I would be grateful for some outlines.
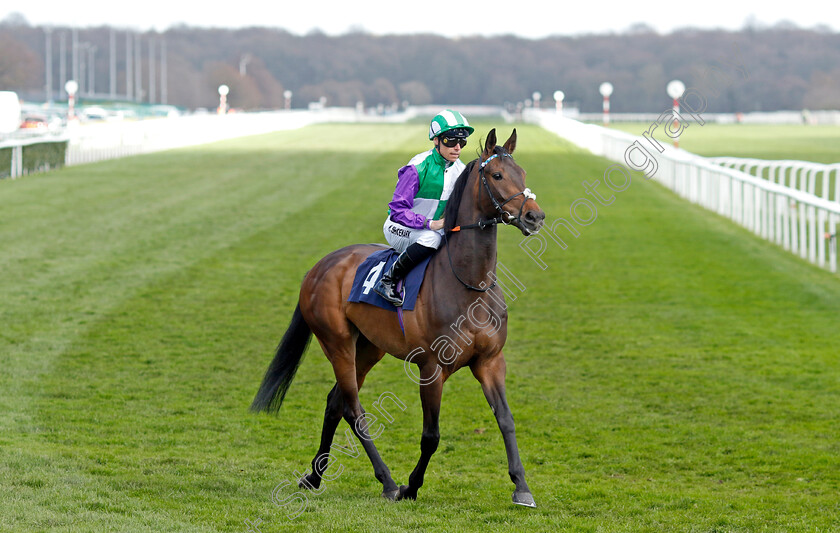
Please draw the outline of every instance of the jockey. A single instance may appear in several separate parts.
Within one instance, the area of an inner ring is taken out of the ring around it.
[[[429,138],[435,145],[432,149],[414,156],[409,163],[398,171],[396,188],[389,206],[389,214],[383,227],[386,240],[400,255],[389,271],[385,273],[374,288],[375,292],[396,306],[402,306],[402,297],[396,290],[397,282],[405,277],[414,267],[432,254],[440,246],[444,223],[442,218],[445,206],[455,182],[466,166],[459,159],[461,150],[467,143],[466,139],[475,130],[459,112],[446,109],[435,116],[430,123]]]

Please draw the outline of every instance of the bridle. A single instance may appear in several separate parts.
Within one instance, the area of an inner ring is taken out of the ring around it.
[[[480,219],[475,223],[467,225],[460,225],[452,228],[451,232],[458,232],[464,229],[482,229],[498,224],[510,225],[516,222],[521,222],[521,218],[527,199],[536,200],[536,195],[528,188],[512,195],[500,203],[496,198],[485,175],[485,168],[490,161],[499,157],[507,157],[512,159],[512,155],[506,152],[501,154],[495,153],[479,164],[479,175],[484,188],[498,214],[496,217],[484,220]],[[459,277],[453,266],[446,233],[444,231],[444,238],[446,242],[447,253],[451,269],[457,280],[468,289],[479,292],[487,292],[496,286],[496,280],[488,287],[476,287],[466,282]],[[519,212],[516,216],[505,210],[504,206],[520,196],[524,196]]]
[[[479,175],[484,188],[498,214],[496,217],[485,220],[480,220],[473,224],[453,227],[451,231],[455,232],[465,229],[482,229],[499,223],[509,225],[517,222],[521,222],[521,218],[527,199],[536,200],[536,195],[528,188],[512,195],[500,203],[494,194],[485,175],[485,168],[490,161],[499,157],[507,157],[512,159],[512,155],[506,153],[500,154],[496,153],[485,160],[479,165]],[[504,210],[504,206],[520,196],[524,196],[525,200],[520,205],[519,213],[515,216],[508,211]]]

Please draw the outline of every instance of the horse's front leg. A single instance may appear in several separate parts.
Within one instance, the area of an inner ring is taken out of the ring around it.
[[[409,484],[400,486],[399,499],[416,499],[418,489],[423,485],[425,473],[431,458],[438,446],[440,438],[439,423],[439,417],[444,379],[435,361],[423,366],[420,373],[421,379],[420,393],[423,412],[423,427],[421,439],[421,453],[419,461],[409,477]]]
[[[503,355],[500,351],[496,356],[486,359],[482,359],[471,365],[472,372],[481,385],[486,398],[494,414],[503,437],[509,466],[509,475],[515,486],[512,501],[516,504],[531,507],[536,507],[535,501],[525,480],[524,468],[521,462],[516,440],[514,419],[507,402],[505,392],[505,383],[506,365]]]

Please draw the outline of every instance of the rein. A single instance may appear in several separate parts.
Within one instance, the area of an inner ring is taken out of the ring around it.
[[[521,220],[522,213],[527,199],[531,199],[536,200],[536,195],[528,188],[509,197],[500,204],[491,191],[489,184],[484,173],[486,165],[492,160],[499,157],[501,154],[495,153],[480,164],[479,173],[482,183],[498,214],[498,216],[494,218],[484,220],[480,219],[475,223],[466,225],[459,225],[451,229],[451,232],[458,232],[465,229],[478,229],[482,230],[493,225],[502,224],[508,225]],[[484,288],[476,287],[466,282],[460,278],[454,268],[448,243],[447,233],[444,231],[444,236],[450,267],[455,277],[462,285],[468,289],[479,292],[487,292],[496,286],[496,280],[489,286]],[[516,217],[502,208],[508,203],[519,196],[524,196],[526,200],[522,202],[519,212]],[[502,157],[508,157],[512,159],[511,155],[503,152]]]
[[[492,285],[484,288],[476,287],[462,280],[455,270],[452,261],[450,247],[449,249],[447,235],[448,234],[444,233],[444,238],[447,251],[447,255],[452,273],[461,284],[468,289],[479,292],[486,292],[490,290],[496,286],[496,280],[493,281]]]

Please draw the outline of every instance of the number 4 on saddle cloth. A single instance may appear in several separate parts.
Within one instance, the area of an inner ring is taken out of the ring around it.
[[[383,274],[388,271],[399,255],[393,248],[376,252],[369,256],[358,268],[355,275],[348,302],[360,302],[375,305],[381,308],[393,311],[398,311],[395,306],[377,294],[373,289]],[[397,287],[403,289],[404,302],[401,310],[413,310],[416,302],[420,287],[424,277],[425,271],[431,257],[428,257],[415,267]]]

